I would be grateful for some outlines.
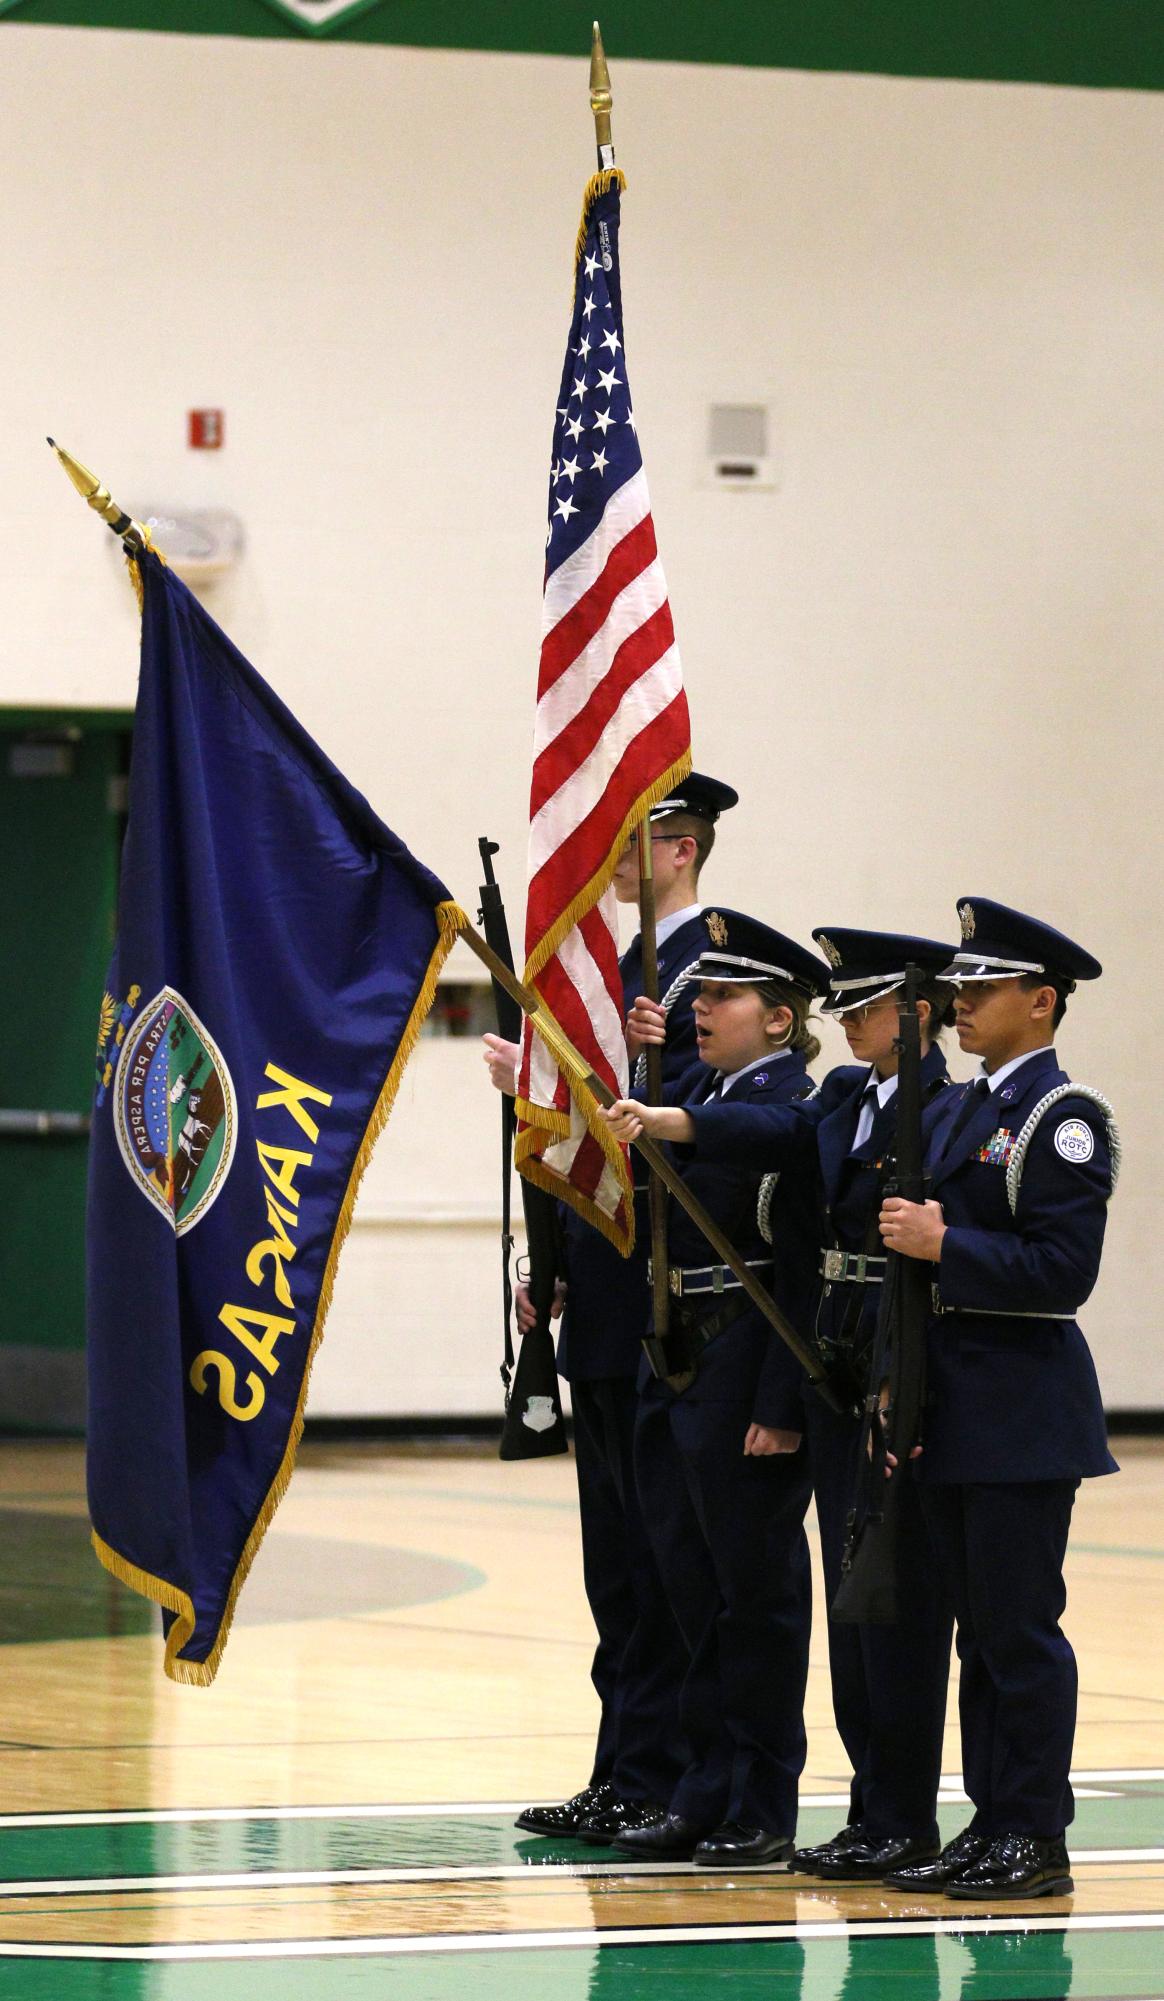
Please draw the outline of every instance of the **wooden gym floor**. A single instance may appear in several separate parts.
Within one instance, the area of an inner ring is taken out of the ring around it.
[[[106,1577],[88,1551],[80,1448],[8,1444],[1,1455],[0,2001],[298,2001],[300,1997],[589,2001],[704,1995],[730,1980],[731,2001],[997,2001],[1164,1996],[1164,1691],[1160,1671],[1164,1448],[1123,1440],[1121,1477],[1087,1484],[1076,1512],[1067,1621],[1082,1669],[1073,1897],[989,1910],[765,1872],[714,1878],[686,1866],[632,1866],[605,1851],[522,1839],[511,1824],[518,1805],[575,1791],[586,1779],[594,1722],[570,1460],[503,1466],[487,1451],[309,1447],[248,1585],[217,1685],[206,1692],[165,1682],[154,1612]],[[821,1838],[845,1819],[845,1762],[830,1722],[823,1639],[815,1635],[800,1838]],[[956,1735],[948,1735],[943,1831],[963,1824]]]

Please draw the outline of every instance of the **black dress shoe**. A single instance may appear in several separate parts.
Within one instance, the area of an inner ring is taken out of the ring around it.
[[[628,1829],[614,1840],[613,1846],[620,1852],[641,1860],[691,1859],[698,1842],[703,1838],[703,1830],[677,1815],[666,1813],[647,1825]]]
[[[667,1809],[662,1803],[626,1800],[616,1795],[611,1803],[579,1820],[575,1830],[575,1838],[590,1845],[609,1846],[624,1832],[656,1823],[665,1817]]]
[[[573,1836],[581,1819],[612,1803],[616,1797],[610,1784],[588,1787],[572,1798],[559,1804],[528,1807],[515,1820],[515,1827],[540,1836]]]
[[[697,1843],[693,1857],[697,1866],[711,1868],[768,1867],[789,1862],[795,1846],[791,1837],[743,1826],[737,1823],[725,1823]]]
[[[863,1823],[849,1823],[826,1842],[795,1850],[789,1867],[801,1873],[815,1874],[820,1860],[844,1853],[857,1841],[863,1839],[868,1832]]]
[[[1008,1833],[997,1837],[979,1858],[960,1871],[946,1886],[946,1894],[957,1897],[1010,1898],[1061,1895],[1071,1892],[1074,1888],[1065,1841],[1061,1836],[1048,1839],[1021,1833]]]
[[[882,1880],[891,1887],[914,1891],[943,1891],[951,1880],[985,1853],[991,1844],[990,1837],[968,1828],[957,1835],[932,1860],[919,1862],[887,1871]]]
[[[934,1859],[938,1856],[940,1844],[935,1836],[885,1836],[866,1829],[859,1838],[852,1841],[841,1851],[822,1856],[815,1866],[813,1873],[823,1879],[858,1881],[879,1880],[890,1872]]]

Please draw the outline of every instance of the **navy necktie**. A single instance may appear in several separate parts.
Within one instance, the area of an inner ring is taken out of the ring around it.
[[[870,1083],[862,1094],[858,1108],[857,1122],[854,1132],[854,1139],[849,1153],[857,1153],[861,1147],[867,1144],[872,1134],[873,1127],[879,1110],[878,1087],[876,1083]],[[858,1144],[856,1134],[860,1127],[865,1106],[870,1108],[871,1120],[869,1131]]]
[[[948,1128],[942,1146],[942,1158],[948,1154],[987,1098],[991,1089],[986,1077],[979,1077],[967,1092],[965,1099]]]

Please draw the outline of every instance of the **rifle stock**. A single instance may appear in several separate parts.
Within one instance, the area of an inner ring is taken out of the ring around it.
[[[559,1258],[556,1208],[551,1196],[522,1178],[522,1197],[529,1267],[528,1291],[536,1323],[521,1339],[515,1365],[512,1337],[512,1287],[509,1268],[513,1241],[509,1226],[509,1196],[516,1117],[513,1099],[506,1095],[502,1099],[502,1276],[504,1351],[501,1374],[505,1390],[505,1415],[498,1455],[504,1460],[529,1459],[568,1451],[558,1383],[552,1315]],[[482,836],[478,842],[484,878],[481,888],[480,918],[487,943],[506,969],[514,970],[504,906],[491,862],[498,846]],[[508,1041],[519,1042],[522,1034],[522,1010],[503,983],[495,976],[492,982],[498,1033]]]
[[[929,1274],[917,1259],[888,1254],[860,1439],[856,1491],[850,1515],[841,1578],[829,1614],[838,1623],[894,1624],[898,1616],[897,1565],[898,1517],[910,1454],[920,1440],[925,1387],[926,1328],[929,1302]],[[885,1190],[916,1202],[924,1201],[920,1024],[917,1011],[917,968],[909,966],[899,1012],[896,1174]],[[888,1399],[882,1412],[882,1387],[888,1385]]]

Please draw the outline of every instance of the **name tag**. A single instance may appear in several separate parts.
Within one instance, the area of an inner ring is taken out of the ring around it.
[[[1006,1167],[1011,1157],[1015,1142],[1015,1136],[1009,1129],[999,1128],[988,1140],[973,1157],[981,1163]]]

